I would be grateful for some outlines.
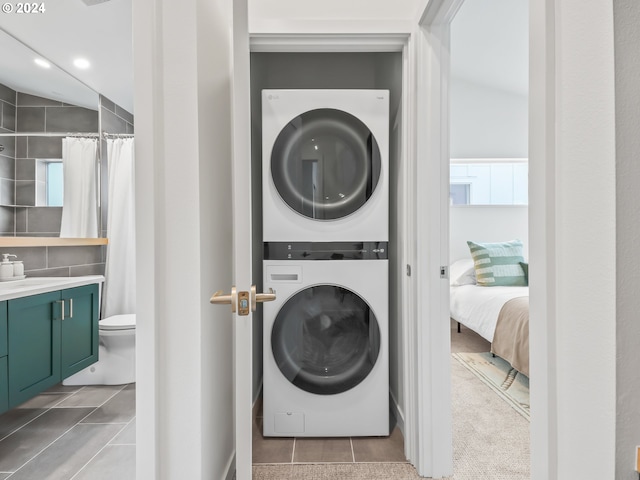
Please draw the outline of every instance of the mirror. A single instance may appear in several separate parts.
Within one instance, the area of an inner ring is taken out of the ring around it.
[[[97,134],[99,130],[99,94],[47,60],[6,32],[0,29],[0,136],[0,232],[0,236],[57,236],[55,227],[61,216],[60,199],[52,199],[54,193],[52,181],[57,178],[60,183],[59,169],[62,156],[62,133],[83,132]]]

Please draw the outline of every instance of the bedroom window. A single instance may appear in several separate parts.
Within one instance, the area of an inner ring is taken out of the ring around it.
[[[451,159],[450,172],[450,205],[528,205],[528,166],[527,159],[484,159]]]

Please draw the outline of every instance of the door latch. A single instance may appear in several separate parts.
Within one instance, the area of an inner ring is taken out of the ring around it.
[[[249,292],[245,291],[237,292],[238,306],[238,315],[245,316],[249,315],[250,311],[250,296]]]
[[[448,267],[446,266],[440,266],[440,278],[444,279],[448,278]]]

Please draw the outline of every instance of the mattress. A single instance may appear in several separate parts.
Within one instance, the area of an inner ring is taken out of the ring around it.
[[[450,317],[476,332],[488,341],[493,342],[494,335],[499,314],[505,303],[512,299],[529,295],[528,287],[486,287],[475,285],[463,285],[450,287]]]

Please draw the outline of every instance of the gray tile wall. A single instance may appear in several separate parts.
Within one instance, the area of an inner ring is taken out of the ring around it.
[[[29,276],[70,276],[93,275],[104,275],[106,249],[102,246],[86,246],[68,247],[12,247],[2,248],[1,254],[7,253],[17,255],[17,260],[22,260],[24,264],[25,274]]]
[[[4,148],[0,153],[0,206],[0,226],[0,235],[13,235],[14,229],[14,220],[13,215],[14,209],[11,207],[4,207],[4,205],[10,206],[15,204],[15,157],[16,143],[14,137],[0,137],[0,143]],[[16,125],[16,101],[17,93],[18,92],[0,83],[0,132],[5,133],[10,133],[15,131]]]
[[[60,230],[62,207],[15,207],[15,236],[44,237],[55,237],[59,236]]]
[[[0,236],[59,236],[62,207],[35,207],[38,176],[37,158],[62,158],[62,137],[46,137],[34,135],[26,137],[1,137],[0,142],[6,149],[0,153],[0,203],[8,206],[0,205]],[[0,84],[0,132],[99,132],[99,112],[92,110],[14,91]],[[106,247],[100,246],[75,247],[20,247],[4,248],[0,253],[13,253],[24,262],[26,274],[30,276],[75,276],[93,274],[104,274]],[[17,204],[25,206],[13,207]]]
[[[99,112],[85,108],[67,104],[49,99],[17,92],[16,119],[17,132],[83,132],[95,133],[99,131]],[[33,206],[37,205],[36,199],[37,185],[36,171],[33,167],[35,159],[60,159],[62,155],[62,137],[44,137],[35,135],[26,137],[17,137],[16,151],[15,204],[23,206]]]
[[[42,98],[15,92],[0,84],[0,105],[3,112],[13,115],[13,122],[1,120],[0,129],[4,124],[16,127],[18,132],[83,132],[134,133],[133,115],[105,97],[100,95],[100,104],[98,112]],[[27,136],[14,139],[4,138],[0,141],[6,148],[0,155],[0,198],[4,179],[8,182],[7,191],[12,192],[7,205],[15,205],[19,199],[21,205],[35,205],[35,196],[37,177],[36,158],[62,158],[61,137]],[[81,246],[77,247],[17,247],[3,249],[0,253],[12,253],[25,262],[25,273],[30,276],[74,276],[96,274],[104,274],[105,266],[106,246]],[[22,206],[18,207],[0,205],[0,235],[33,236],[59,236],[61,207]],[[101,191],[102,218],[101,222],[102,236],[106,236],[107,200],[107,161],[102,161],[102,182]],[[103,139],[101,143],[101,158],[106,159],[106,143]],[[7,161],[3,161],[2,155],[10,153]],[[8,100],[15,102],[5,109]]]

